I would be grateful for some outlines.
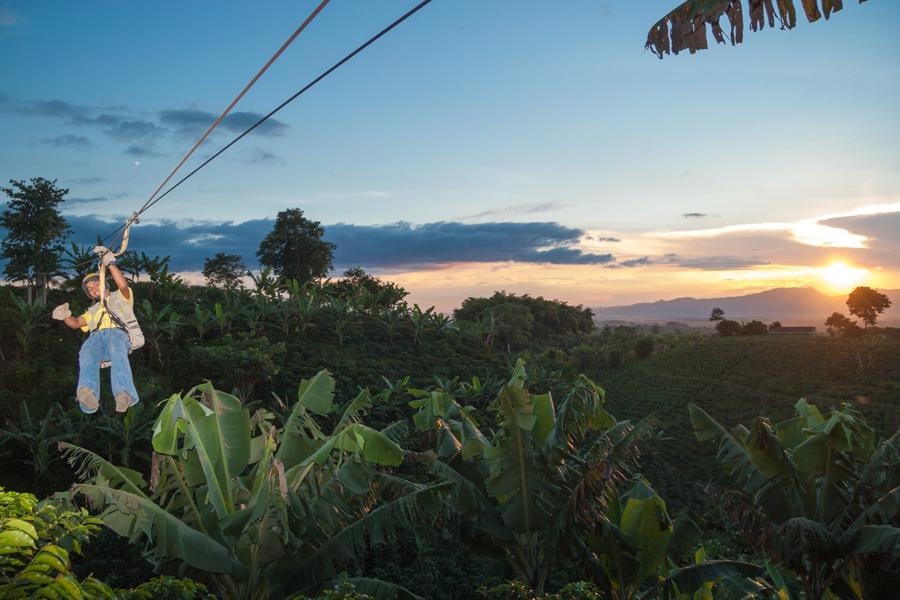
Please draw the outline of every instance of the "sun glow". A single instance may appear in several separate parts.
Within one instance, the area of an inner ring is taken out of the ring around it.
[[[868,270],[849,266],[842,262],[835,262],[818,270],[819,277],[835,292],[847,292],[865,279],[869,274]]]

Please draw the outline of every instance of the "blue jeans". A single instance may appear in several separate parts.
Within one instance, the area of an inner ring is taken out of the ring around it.
[[[111,362],[111,387],[114,396],[121,392],[127,392],[135,403],[139,400],[133,381],[128,355],[130,347],[130,339],[126,332],[118,328],[110,328],[101,330],[91,334],[83,344],[79,353],[79,373],[78,388],[86,387],[92,390],[96,398],[100,398],[99,381],[100,362],[107,361]]]

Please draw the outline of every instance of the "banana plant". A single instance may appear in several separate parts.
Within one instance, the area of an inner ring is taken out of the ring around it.
[[[134,541],[145,540],[147,556],[160,567],[172,564],[189,571],[201,571],[225,600],[277,599],[313,590],[337,577],[345,561],[361,556],[370,546],[429,519],[439,507],[439,495],[447,484],[426,485],[409,482],[378,467],[397,467],[403,460],[403,450],[385,434],[361,423],[372,402],[368,392],[364,390],[339,414],[334,399],[334,380],[326,370],[300,383],[296,402],[281,427],[270,412],[258,411],[252,415],[239,399],[204,383],[183,395],[174,395],[165,403],[154,427],[152,444],[155,452],[148,486],[141,473],[112,464],[86,449],[65,445],[64,450],[85,481],[73,490],[104,510],[100,516],[108,527]],[[363,592],[369,584],[396,597],[411,595],[400,587],[361,579],[356,586]],[[337,424],[327,434],[316,421],[323,417]]]
[[[13,304],[12,308],[4,308],[16,325],[15,337],[21,349],[23,359],[27,359],[30,355],[36,333],[47,327],[46,308],[37,301],[30,302],[20,298],[10,290],[8,292]],[[22,362],[27,364],[27,360]]]
[[[749,428],[739,425],[730,432],[695,404],[689,405],[690,418],[697,440],[718,443],[718,461],[729,469],[735,483],[757,514],[760,530],[747,533],[765,542],[763,547],[772,559],[793,573],[801,582],[806,599],[815,600],[838,597],[867,598],[890,597],[900,583],[900,431],[877,445],[874,433],[857,412],[845,404],[824,417],[816,407],[801,399],[795,405],[795,416],[776,424],[759,416]]]
[[[203,308],[198,304],[194,304],[194,319],[191,324],[193,326],[199,340],[202,340],[204,335],[212,326],[212,313],[207,309]]]
[[[636,425],[617,421],[604,409],[604,391],[586,377],[581,377],[558,408],[549,394],[531,395],[525,387],[524,365],[520,360],[510,381],[502,387],[492,407],[499,412],[499,430],[492,435],[483,434],[479,426],[481,419],[473,407],[460,405],[452,394],[438,389],[411,402],[417,430],[434,432],[434,452],[420,458],[430,462],[436,476],[455,483],[451,507],[463,524],[463,538],[471,543],[492,545],[503,556],[519,579],[541,594],[550,569],[565,556],[582,560],[591,554],[587,537],[605,520],[604,509],[636,465],[638,441],[651,433],[651,423],[648,419]]]

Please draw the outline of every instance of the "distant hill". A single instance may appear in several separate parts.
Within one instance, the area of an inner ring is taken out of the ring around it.
[[[846,295],[830,296],[810,287],[800,288],[778,288],[758,293],[740,296],[702,299],[687,297],[621,306],[599,307],[594,309],[596,320],[600,322],[620,321],[633,322],[656,322],[677,321],[695,323],[708,320],[711,310],[715,307],[723,308],[726,318],[741,321],[757,319],[767,322],[778,320],[784,325],[812,325],[822,328],[827,317],[835,311],[847,314]],[[893,306],[884,313],[880,321],[887,325],[900,323],[900,290],[879,290],[892,298]]]

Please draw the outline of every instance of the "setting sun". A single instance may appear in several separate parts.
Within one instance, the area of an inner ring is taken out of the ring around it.
[[[867,269],[853,267],[849,266],[842,262],[836,262],[820,269],[818,272],[822,280],[827,283],[832,290],[839,292],[845,292],[850,290],[865,279],[868,274]]]

